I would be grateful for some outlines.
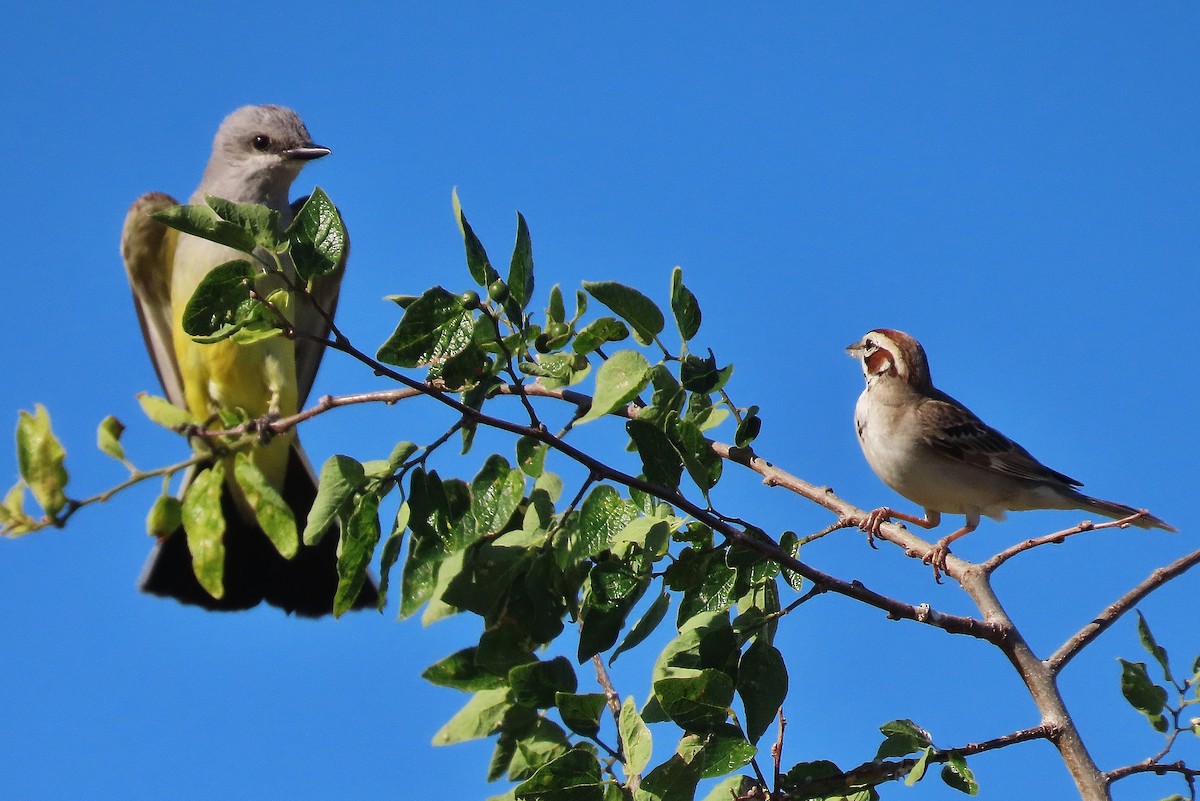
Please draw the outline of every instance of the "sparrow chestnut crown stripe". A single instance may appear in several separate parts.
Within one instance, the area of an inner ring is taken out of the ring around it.
[[[1126,505],[1087,496],[1075,489],[1082,483],[1041,463],[1021,446],[981,420],[961,403],[933,386],[924,349],[913,337],[893,329],[874,329],[846,350],[860,361],[866,383],[855,409],[855,428],[866,459],[877,476],[896,492],[924,508],[925,516],[920,518],[882,507],[873,511],[858,525],[872,537],[887,520],[900,519],[928,529],[937,527],[942,513],[965,515],[966,525],[939,541],[924,561],[933,565],[936,578],[945,567],[949,544],[975,529],[983,515],[1002,520],[1006,512],[1039,509],[1077,509],[1115,519],[1143,515],[1131,525],[1175,531],[1173,527],[1156,517]]]

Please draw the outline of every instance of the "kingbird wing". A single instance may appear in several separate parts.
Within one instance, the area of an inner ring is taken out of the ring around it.
[[[177,232],[152,219],[150,214],[179,204],[176,200],[164,193],[152,192],[139,197],[129,209],[122,229],[121,249],[146,347],[167,398],[180,408],[187,408],[182,379],[173,344],[173,324],[171,306],[171,278]]]
[[[297,304],[296,325],[298,329],[322,340],[326,339],[330,329],[328,320],[332,320],[337,306],[342,281],[350,249],[350,242],[347,234],[343,256],[336,270],[328,275],[314,280],[312,295],[315,302],[325,313],[327,317],[318,312],[309,302],[302,301]],[[310,339],[298,337],[295,344],[298,407],[303,408],[314,383],[317,371],[325,351],[324,345]],[[294,217],[308,199],[307,195],[292,202],[291,207]]]

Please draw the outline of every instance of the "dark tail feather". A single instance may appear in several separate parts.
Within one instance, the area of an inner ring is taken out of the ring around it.
[[[251,608],[263,601],[299,616],[318,617],[332,613],[338,579],[336,570],[338,537],[336,528],[330,529],[318,544],[310,547],[301,544],[298,553],[290,560],[281,556],[256,524],[246,522],[227,492],[222,501],[226,525],[224,540],[226,551],[223,599],[214,599],[202,588],[194,574],[184,532],[180,529],[159,542],[150,556],[139,583],[141,591],[216,611],[233,611]],[[316,480],[305,458],[294,448],[290,457],[282,496],[296,514],[298,528],[302,532],[316,494]],[[368,576],[352,609],[376,608],[378,595],[374,581]]]

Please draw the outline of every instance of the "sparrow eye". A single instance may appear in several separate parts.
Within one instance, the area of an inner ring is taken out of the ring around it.
[[[271,142],[270,138],[268,136],[260,134],[255,136],[252,141],[252,144],[255,149],[261,152],[267,151],[270,146]]]

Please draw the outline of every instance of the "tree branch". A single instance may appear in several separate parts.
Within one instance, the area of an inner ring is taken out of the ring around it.
[[[1200,562],[1200,550],[1196,550],[1165,566],[1155,569],[1148,577],[1102,611],[1099,615],[1070,638],[1046,660],[1046,664],[1053,673],[1057,674],[1081,650],[1138,603],[1152,592],[1174,578],[1186,572]]]

